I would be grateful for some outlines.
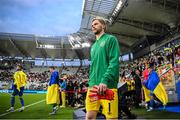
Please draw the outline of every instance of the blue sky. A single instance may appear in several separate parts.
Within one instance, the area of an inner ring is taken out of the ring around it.
[[[41,34],[50,35],[64,36],[66,35],[77,32],[79,30],[82,17],[82,8],[83,0],[0,0],[0,32],[17,33],[28,34],[32,34],[43,35]]]

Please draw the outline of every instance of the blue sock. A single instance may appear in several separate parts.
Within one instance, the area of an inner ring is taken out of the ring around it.
[[[154,100],[150,100],[150,107],[152,107],[153,109],[154,105]]]
[[[22,97],[19,98],[22,106],[24,106],[24,101]]]
[[[15,96],[12,96],[11,99],[11,107],[14,107],[15,101]]]

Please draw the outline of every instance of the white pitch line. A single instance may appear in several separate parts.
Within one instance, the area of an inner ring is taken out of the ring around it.
[[[27,105],[28,106],[24,106],[24,108],[25,108],[35,105],[44,101],[45,101],[45,99],[40,101]],[[10,113],[14,113],[12,112],[6,112],[8,113],[1,114],[0,117],[4,116]],[[13,111],[15,112],[17,111],[21,108],[19,108],[15,110]]]

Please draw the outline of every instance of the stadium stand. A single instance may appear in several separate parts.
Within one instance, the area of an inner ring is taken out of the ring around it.
[[[108,0],[85,0],[83,6],[81,26],[78,32],[65,36],[49,36],[12,33],[0,33],[0,90],[6,90],[11,89],[11,84],[16,65],[21,64],[27,74],[28,82],[25,88],[27,90],[32,90],[43,91],[47,90],[50,74],[47,67],[58,63],[57,68],[60,74],[60,80],[64,80],[66,78],[67,85],[66,92],[66,102],[67,106],[75,108],[74,117],[76,119],[85,119],[85,98],[88,86],[90,58],[90,46],[83,46],[83,43],[94,43],[94,36],[91,31],[91,22],[94,16],[100,16],[105,18],[108,22],[108,26],[109,28],[107,32],[117,37],[119,41],[121,54],[120,58],[119,75],[120,76],[119,83],[126,88],[122,92],[126,105],[122,107],[127,110],[121,110],[122,114],[119,116],[122,118],[126,118],[137,117],[130,113],[134,110],[138,110],[133,106],[139,107],[145,107],[144,96],[143,92],[141,90],[141,103],[137,106],[136,92],[136,88],[135,75],[138,74],[142,83],[146,77],[145,72],[149,63],[155,62],[157,71],[168,95],[169,103],[175,103],[180,102],[180,54],[180,6],[180,2],[177,0],[115,0],[112,1]],[[36,65],[36,61],[40,61],[40,65]],[[54,64],[50,64],[50,60],[54,62]],[[46,47],[51,44],[51,48]],[[101,114],[97,117],[101,118]],[[126,55],[127,59],[124,59]]]

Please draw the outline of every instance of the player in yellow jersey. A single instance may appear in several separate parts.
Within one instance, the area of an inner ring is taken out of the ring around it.
[[[14,112],[15,96],[18,95],[19,95],[19,99],[21,103],[22,106],[19,110],[21,113],[24,109],[24,101],[22,95],[23,97],[24,86],[26,85],[27,81],[27,77],[25,73],[24,74],[23,69],[21,65],[18,65],[17,67],[17,71],[15,72],[13,78],[14,76],[13,85],[12,83],[13,91],[11,98],[11,108],[6,111]]]

